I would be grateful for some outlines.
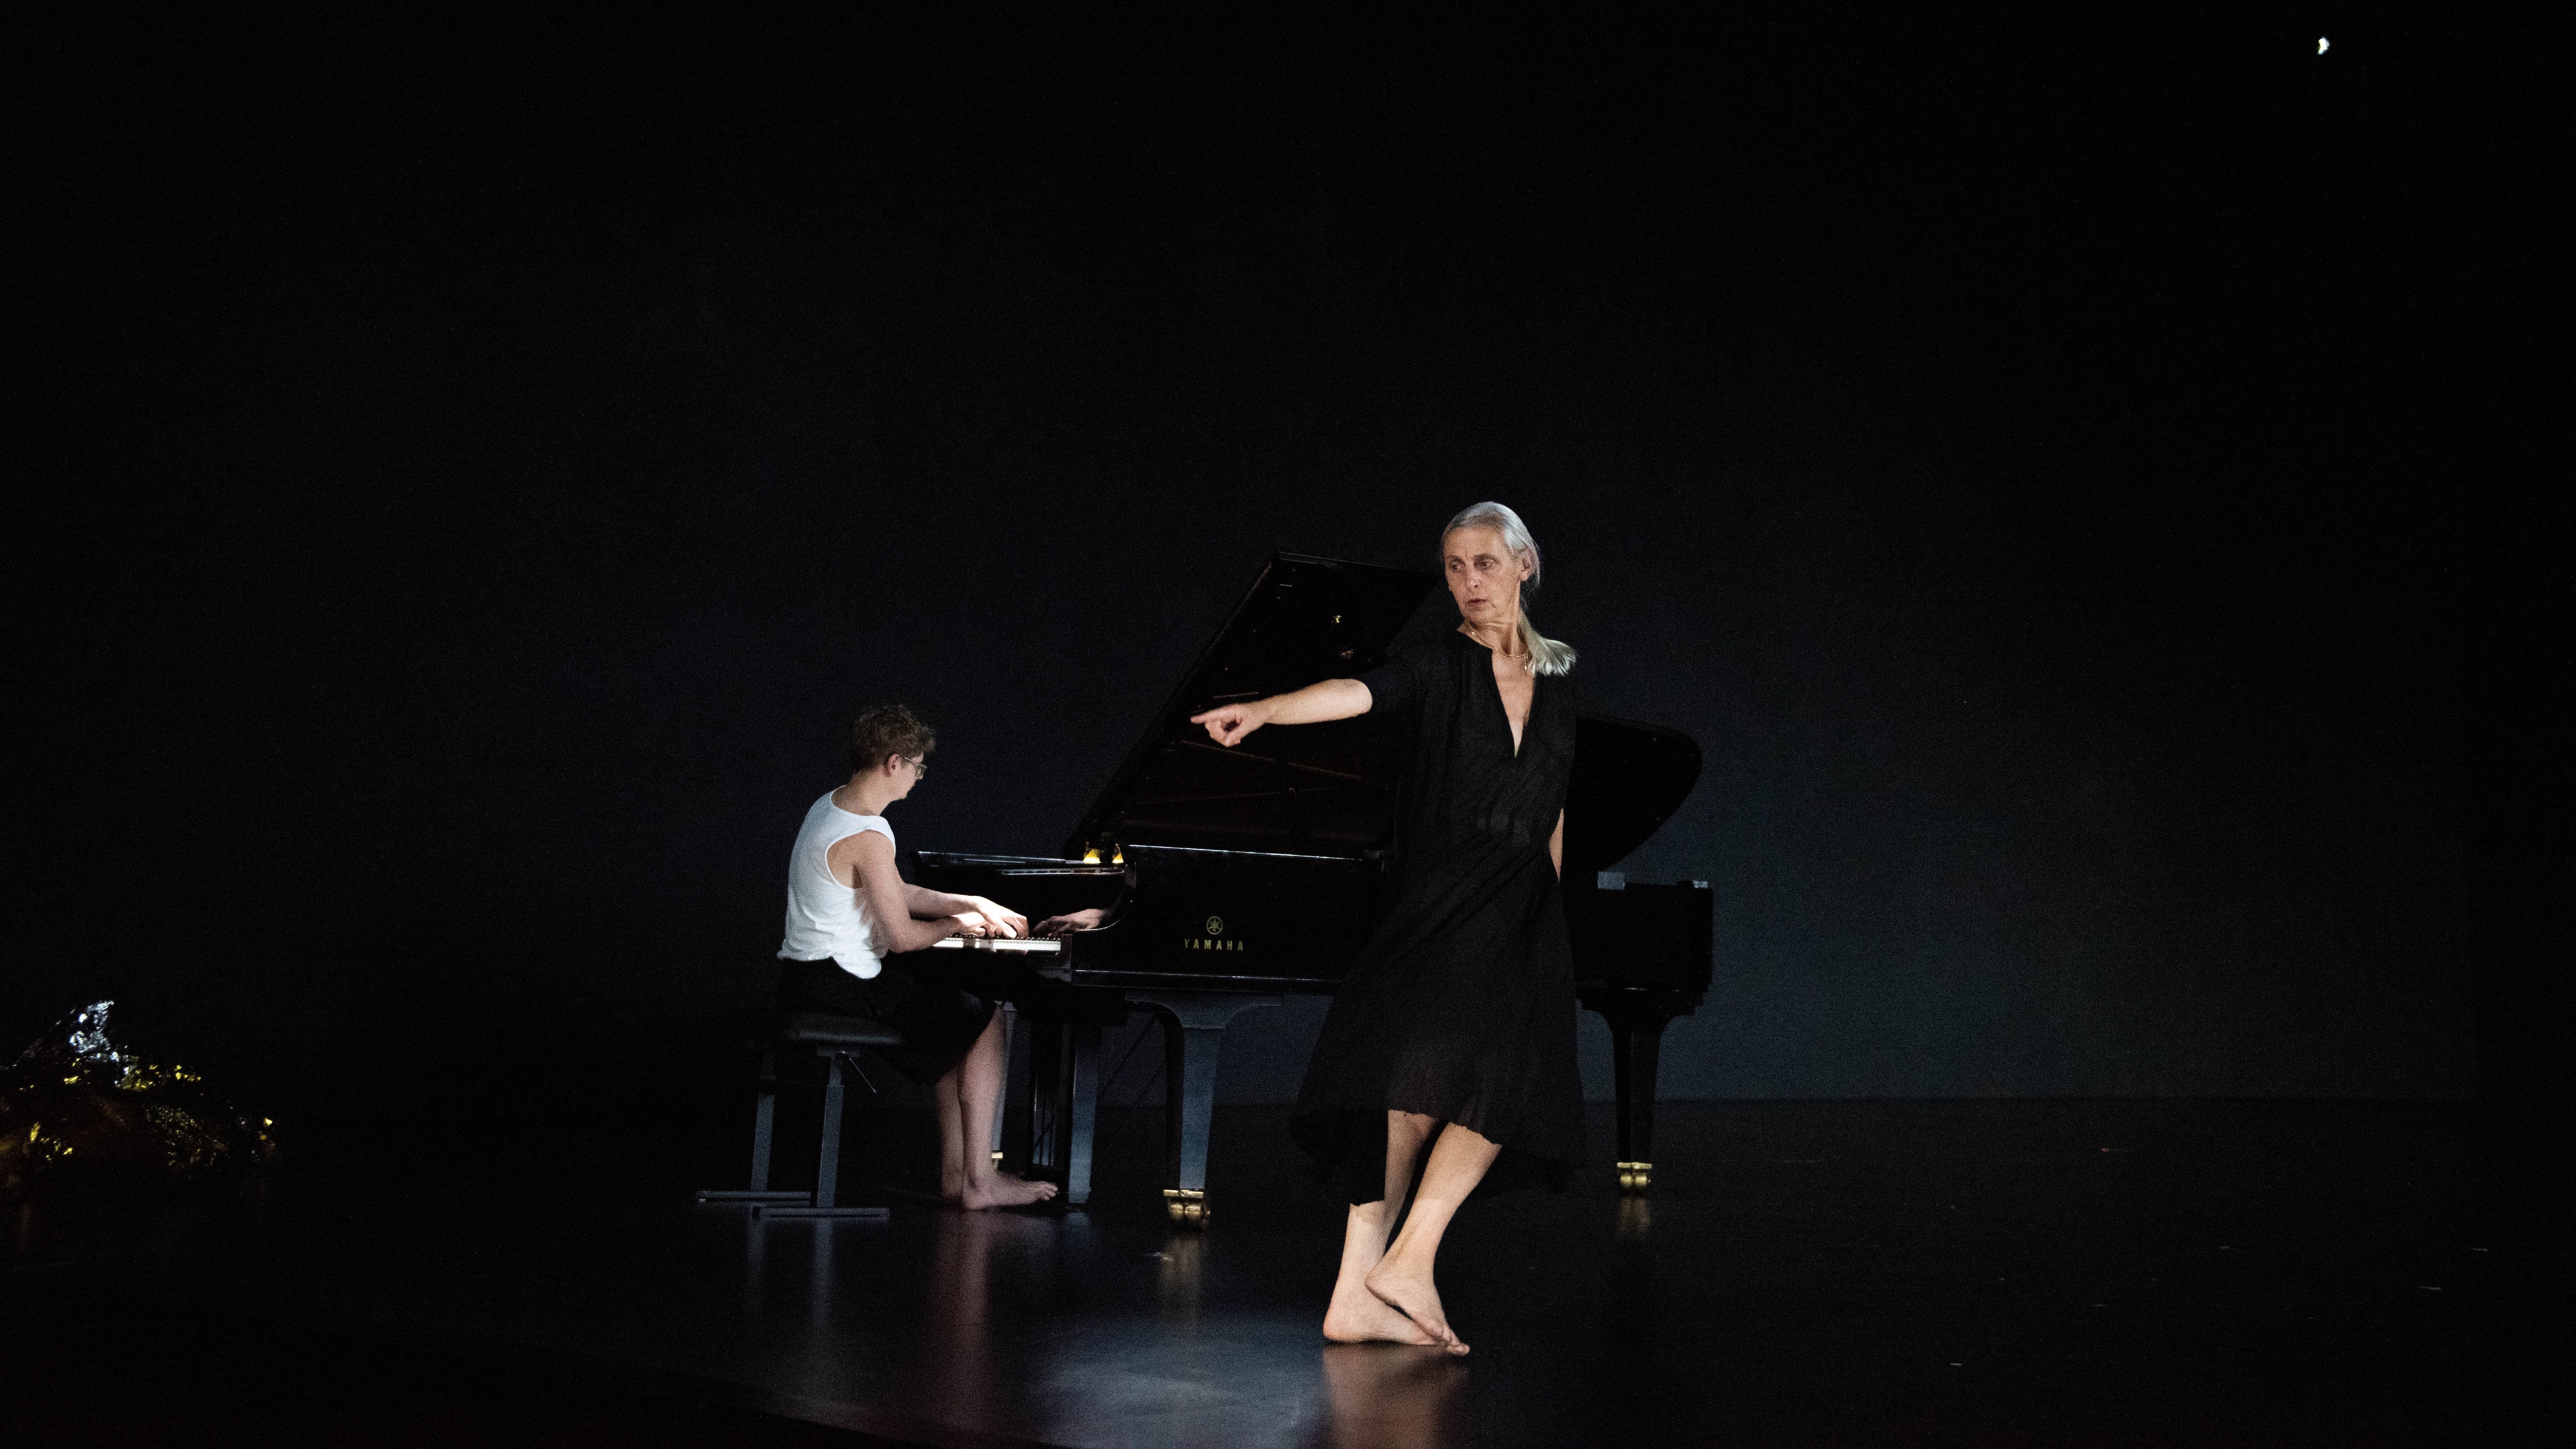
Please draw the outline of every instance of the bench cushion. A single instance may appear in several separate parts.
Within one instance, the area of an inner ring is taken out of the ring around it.
[[[800,1012],[785,1014],[778,1018],[778,1037],[785,1042],[823,1047],[891,1047],[903,1045],[905,1039],[901,1032],[882,1022],[862,1017]]]

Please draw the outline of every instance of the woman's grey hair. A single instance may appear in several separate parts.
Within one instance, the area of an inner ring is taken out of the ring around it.
[[[1500,502],[1486,501],[1469,506],[1454,517],[1442,531],[1442,541],[1461,528],[1490,527],[1498,532],[1507,551],[1516,559],[1525,559],[1530,567],[1529,577],[1520,585],[1523,598],[1518,627],[1521,644],[1534,674],[1563,675],[1571,671],[1578,653],[1567,644],[1542,636],[1531,621],[1525,595],[1535,591],[1540,581],[1540,550],[1518,513]]]

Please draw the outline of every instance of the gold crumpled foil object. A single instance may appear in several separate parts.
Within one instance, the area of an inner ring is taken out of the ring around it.
[[[240,1113],[185,1066],[157,1064],[119,1050],[106,1035],[111,1000],[77,1008],[39,1038],[0,1074],[0,1201],[26,1196],[46,1184],[77,1179],[124,1185],[183,1182],[222,1172],[270,1167],[281,1157],[272,1122]]]

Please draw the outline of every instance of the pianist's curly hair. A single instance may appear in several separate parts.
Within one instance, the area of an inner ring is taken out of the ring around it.
[[[935,748],[935,732],[901,703],[869,705],[856,711],[848,724],[847,741],[850,764],[854,773],[875,769],[892,755],[918,760]]]

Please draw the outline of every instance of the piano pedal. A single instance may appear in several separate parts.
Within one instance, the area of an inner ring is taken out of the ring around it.
[[[1619,1190],[1622,1195],[1642,1195],[1650,1192],[1652,1162],[1617,1162],[1616,1166]]]
[[[1210,1216],[1203,1189],[1163,1189],[1167,1213],[1174,1224],[1187,1227],[1204,1226]]]

